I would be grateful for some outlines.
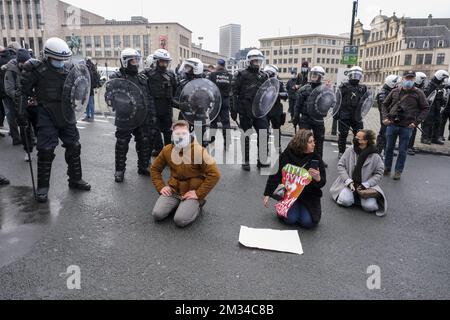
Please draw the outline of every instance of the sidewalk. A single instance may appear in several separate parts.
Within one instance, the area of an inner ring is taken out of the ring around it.
[[[450,141],[445,141],[445,145],[441,145],[443,146],[433,144],[431,145],[425,145],[420,142],[422,133],[418,129],[415,146],[418,151],[424,153],[428,153],[440,155],[445,155],[450,156]],[[364,126],[366,129],[370,129],[374,131],[378,134],[380,127],[380,123],[379,112],[377,108],[372,108],[371,110],[364,120]],[[332,124],[333,120],[330,119],[325,122],[326,131],[325,138],[328,141],[337,142],[338,136],[331,135]],[[287,135],[294,135],[295,132],[292,124],[287,123],[282,129],[282,134]],[[348,142],[351,143],[351,139],[353,139],[353,135],[351,133],[349,136]],[[448,131],[446,128],[445,134],[445,138],[449,137],[448,136]],[[287,104],[285,104],[285,108],[287,111]]]

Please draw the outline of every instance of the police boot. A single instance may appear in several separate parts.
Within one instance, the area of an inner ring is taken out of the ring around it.
[[[51,173],[52,163],[55,157],[53,150],[47,150],[38,152],[37,171],[37,184],[36,201],[41,203],[45,203],[48,199],[49,185],[50,177]]]
[[[151,156],[150,149],[150,143],[149,139],[146,137],[144,138],[136,141],[136,150],[138,157],[138,163],[137,161],[138,169],[138,173],[139,175],[150,176],[150,174],[148,170]]]
[[[250,137],[247,136],[243,139],[245,139],[244,146],[244,162],[242,165],[242,169],[245,171],[249,171],[251,170],[249,162],[250,154]]]
[[[70,178],[68,180],[70,189],[76,189],[86,191],[91,191],[91,186],[87,182],[82,179],[82,172],[80,155],[81,153],[81,146],[78,142],[66,147],[65,158],[68,168],[67,174]]]
[[[128,150],[128,146],[129,140],[125,139],[118,138],[116,142],[115,153],[115,182],[119,183],[123,182],[126,169],[126,163]]]

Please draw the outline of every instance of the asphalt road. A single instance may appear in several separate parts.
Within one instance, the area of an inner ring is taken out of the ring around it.
[[[324,190],[322,223],[315,231],[299,230],[304,252],[302,256],[242,248],[238,243],[240,226],[296,230],[280,224],[272,211],[262,206],[262,194],[267,177],[259,175],[255,167],[251,173],[242,172],[239,165],[221,166],[223,176],[218,186],[209,197],[205,212],[195,224],[184,230],[177,229],[170,219],[160,224],[154,223],[149,213],[158,196],[148,178],[138,176],[135,169],[136,154],[131,147],[125,184],[114,184],[114,127],[107,122],[81,123],[83,175],[94,187],[91,193],[68,191],[63,149],[59,147],[52,174],[52,186],[49,205],[37,205],[32,202],[28,166],[24,161],[21,147],[13,147],[4,139],[0,139],[0,173],[9,177],[13,185],[0,189],[0,299],[419,299],[450,299],[450,215],[449,180],[450,158],[430,155],[410,156],[402,181],[384,180],[382,185],[389,199],[389,213],[384,219],[357,210],[338,208],[330,198],[328,190],[336,176],[337,146],[326,143],[325,158],[329,165],[327,186]],[[366,285],[367,267],[377,264],[381,269],[381,290],[369,290]],[[79,266],[81,271],[81,290],[67,289],[65,270],[72,265]]]

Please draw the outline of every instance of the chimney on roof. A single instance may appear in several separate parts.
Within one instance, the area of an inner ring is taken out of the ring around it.
[[[433,18],[432,14],[429,14],[428,19],[427,26],[431,26],[432,24],[432,18]]]

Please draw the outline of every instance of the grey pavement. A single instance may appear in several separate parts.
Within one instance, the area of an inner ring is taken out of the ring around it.
[[[208,199],[205,212],[195,224],[184,230],[177,229],[170,219],[159,224],[152,220],[150,212],[158,196],[149,179],[137,175],[135,150],[131,146],[125,184],[114,184],[114,126],[101,118],[96,123],[79,123],[82,140],[82,157],[84,177],[94,186],[90,193],[69,191],[62,148],[58,148],[53,173],[49,205],[37,205],[32,202],[28,166],[23,160],[23,150],[19,147],[12,147],[7,139],[0,139],[0,172],[11,180],[12,186],[0,188],[0,299],[376,299],[450,299],[450,258],[449,179],[450,157],[422,154],[408,158],[403,180],[395,182],[389,177],[381,184],[389,198],[389,213],[384,219],[363,212],[357,208],[345,209],[336,206],[330,198],[328,190],[336,176],[337,154],[335,145],[326,143],[324,159],[329,163],[327,184],[322,202],[323,218],[319,227],[313,231],[298,230],[304,251],[303,256],[248,249],[238,246],[239,226],[288,230],[297,230],[279,223],[272,209],[263,208],[262,195],[267,177],[259,175],[255,167],[251,173],[242,172],[239,165],[221,165],[222,179]],[[64,273],[71,264],[81,268],[81,290],[68,290]],[[366,285],[367,267],[377,264],[381,269],[381,290],[369,290]],[[290,140],[283,138],[284,145]]]

